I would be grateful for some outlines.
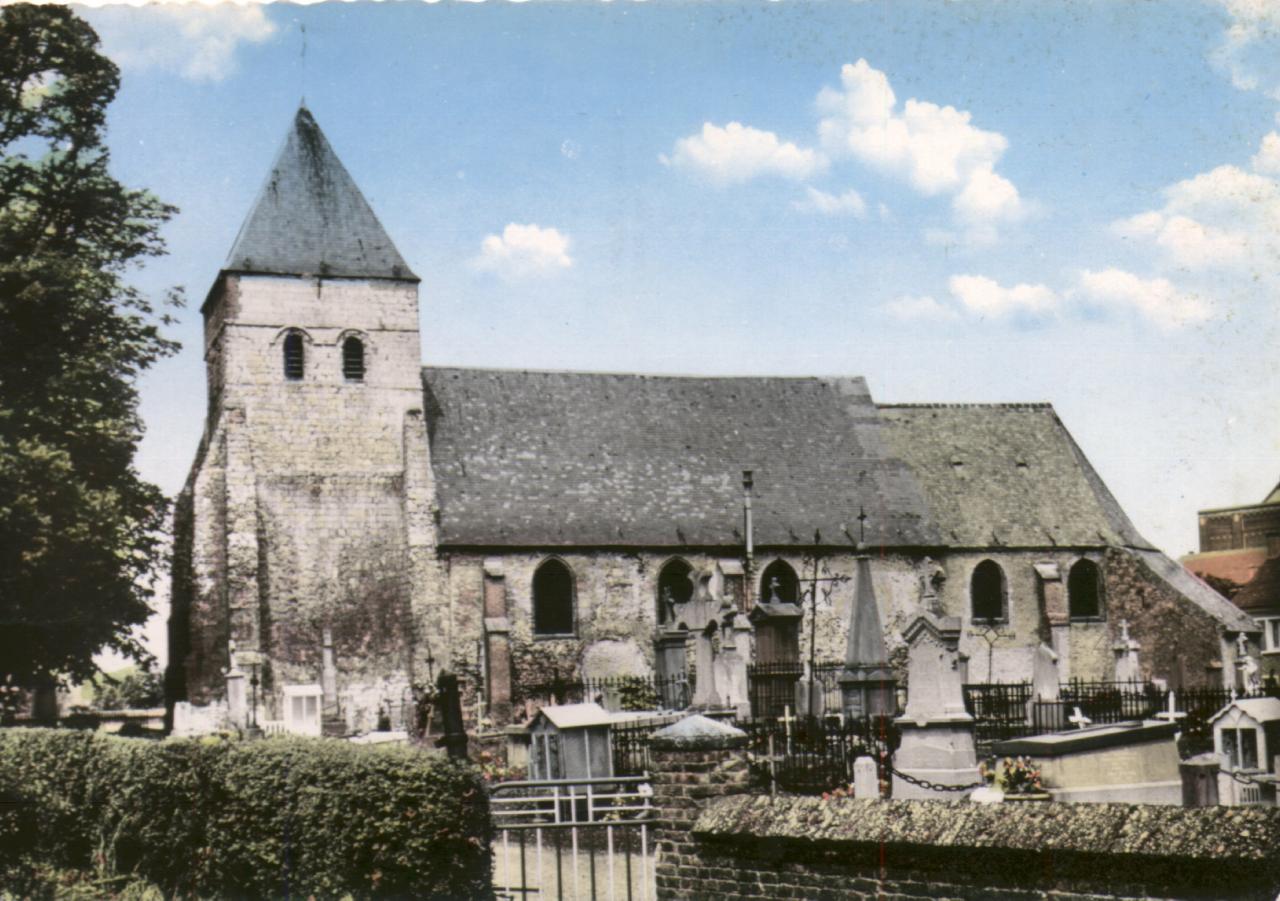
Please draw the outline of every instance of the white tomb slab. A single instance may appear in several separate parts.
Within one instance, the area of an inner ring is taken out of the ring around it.
[[[1042,784],[1056,802],[1106,802],[1181,805],[1182,787],[1175,735],[1178,727],[1172,723],[1148,721],[1093,726],[999,742],[993,746],[993,753],[1001,758],[1024,756],[1032,759],[1040,768]]]

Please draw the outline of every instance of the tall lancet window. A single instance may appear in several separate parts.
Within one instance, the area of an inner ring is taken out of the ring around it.
[[[365,374],[365,351],[364,344],[359,338],[352,336],[345,339],[342,346],[342,361],[344,378],[349,381],[362,381]]]
[[[665,624],[674,614],[674,605],[689,601],[693,592],[693,585],[690,579],[691,567],[686,561],[676,558],[665,564],[659,574],[658,589],[657,620],[659,624]]]
[[[283,344],[283,360],[284,376],[286,380],[294,381],[303,379],[305,364],[305,349],[302,335],[297,332],[290,332],[285,338]]]
[[[533,628],[534,634],[540,636],[571,636],[575,630],[574,601],[574,581],[572,572],[562,561],[551,559],[543,563],[535,573],[532,586]]]
[[[998,564],[991,560],[984,560],[977,565],[973,572],[970,585],[971,605],[971,619],[976,622],[994,623],[1006,620],[1006,584],[1004,572]]]
[[[1094,619],[1102,616],[1102,584],[1100,568],[1094,563],[1086,559],[1081,559],[1072,566],[1068,579],[1069,616],[1073,619]]]

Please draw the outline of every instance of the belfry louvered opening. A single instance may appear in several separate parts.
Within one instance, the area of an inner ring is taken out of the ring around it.
[[[365,361],[365,350],[363,340],[353,336],[345,339],[342,348],[342,365],[344,378],[349,381],[362,381],[365,375],[366,368]]]
[[[283,344],[283,364],[284,376],[286,380],[300,380],[304,377],[305,363],[305,349],[302,335],[296,332],[292,332],[285,337]]]

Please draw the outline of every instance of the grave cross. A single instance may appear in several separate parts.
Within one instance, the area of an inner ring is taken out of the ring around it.
[[[1072,716],[1068,717],[1068,721],[1080,729],[1083,729],[1092,723],[1092,720],[1083,714],[1079,706],[1073,708],[1074,712]]]
[[[1178,711],[1177,708],[1175,692],[1171,690],[1168,692],[1167,709],[1155,714],[1155,718],[1168,722],[1178,723],[1177,721],[1187,716],[1186,712]]]
[[[784,706],[784,716],[778,718],[778,721],[782,723],[784,727],[787,745],[787,751],[788,755],[792,753],[792,726],[797,720],[792,714],[790,705]]]

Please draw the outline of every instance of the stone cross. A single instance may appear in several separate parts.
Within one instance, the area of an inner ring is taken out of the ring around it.
[[[721,659],[725,650],[736,650],[736,640],[730,636],[727,649],[722,631],[731,632],[736,609],[713,591],[711,582],[715,574],[714,570],[704,569],[691,576],[694,582],[694,591],[689,601],[675,605],[676,622],[692,634],[695,644],[695,662],[697,677],[693,707],[705,708],[719,707],[724,700],[720,691],[731,685],[717,686],[717,680],[726,681],[725,662]]]
[[[1129,636],[1127,620],[1122,619],[1119,624],[1120,628],[1120,637],[1112,647],[1116,656],[1115,673],[1115,681],[1120,682],[1133,682],[1141,679],[1141,671],[1138,655],[1140,644]]]
[[[1077,706],[1073,708],[1073,714],[1066,719],[1078,728],[1083,729],[1092,723],[1092,720],[1083,714],[1080,707]]]

